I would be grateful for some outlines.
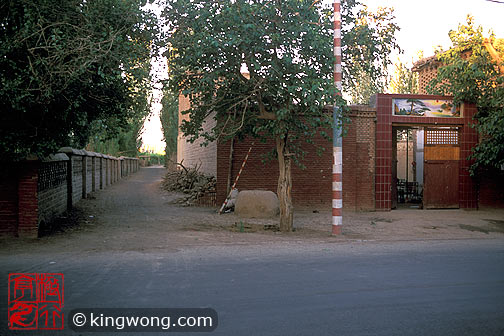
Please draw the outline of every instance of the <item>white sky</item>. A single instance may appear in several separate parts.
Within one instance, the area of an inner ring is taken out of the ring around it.
[[[450,46],[448,31],[457,29],[460,23],[465,23],[467,14],[471,14],[474,18],[476,25],[481,25],[484,30],[484,34],[488,35],[489,28],[493,30],[497,37],[504,38],[504,4],[481,0],[360,0],[372,9],[379,7],[391,7],[395,8],[396,21],[401,29],[397,35],[397,40],[404,52],[400,57],[403,62],[411,66],[411,60],[416,58],[418,52],[423,51],[425,57],[433,55],[434,48],[439,45],[445,48]],[[159,119],[160,104],[154,104],[153,109],[154,114],[144,126],[143,143],[149,146],[164,148],[164,142],[161,141],[162,137],[161,126]],[[326,3],[332,3],[332,0],[322,0]]]
[[[380,7],[391,7],[395,8],[396,21],[401,29],[397,34],[397,41],[405,53],[400,58],[405,62],[410,62],[412,58],[416,58],[418,51],[423,51],[425,57],[433,55],[435,46],[441,45],[445,48],[450,46],[448,31],[457,29],[460,23],[465,23],[467,14],[471,14],[474,18],[476,24],[483,27],[485,35],[489,35],[487,30],[492,29],[498,37],[504,38],[504,4],[481,0],[365,0],[360,1],[373,9]],[[330,3],[331,0],[324,0]]]

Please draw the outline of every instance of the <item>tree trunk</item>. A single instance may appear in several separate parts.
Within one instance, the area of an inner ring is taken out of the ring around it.
[[[277,190],[280,206],[280,231],[285,232],[290,232],[293,228],[293,210],[291,194],[292,185],[291,170],[291,158],[287,144],[287,136],[282,140],[280,136],[276,136],[276,145],[279,167],[279,177]]]

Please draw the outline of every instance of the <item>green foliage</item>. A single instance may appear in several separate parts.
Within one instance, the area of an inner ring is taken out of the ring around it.
[[[147,166],[158,165],[164,165],[166,156],[161,154],[149,153],[144,153],[146,152],[139,154],[143,157],[147,157]]]
[[[384,92],[388,84],[388,68],[392,63],[390,56],[393,51],[402,52],[395,38],[396,32],[400,30],[399,26],[395,23],[394,8],[381,7],[374,14],[367,7],[358,1],[352,0],[342,0],[342,46],[343,68],[343,89],[348,92],[352,99],[352,103],[359,104],[368,104],[371,96],[377,93]]]
[[[484,39],[481,27],[475,27],[472,17],[468,16],[466,25],[460,25],[457,31],[448,32],[452,42],[452,47],[445,52],[439,54],[438,57],[443,66],[438,69],[438,76],[430,83],[428,90],[433,93],[453,95],[455,104],[467,102],[476,104],[478,111],[476,118],[477,122],[476,126],[481,136],[481,141],[474,150],[472,155],[475,160],[472,170],[473,174],[479,166],[488,166],[499,167],[504,164],[504,75],[500,74],[498,66],[492,58],[483,43]],[[503,56],[500,40],[495,46]]]
[[[166,157],[169,158],[176,153],[177,149],[178,125],[178,95],[171,92],[166,85],[163,91],[163,97],[161,101],[162,107],[160,115],[161,124],[163,133],[163,140],[165,141],[166,147],[165,149]]]
[[[122,133],[134,132],[129,125],[143,119],[148,112],[150,56],[158,33],[155,16],[139,9],[146,3],[142,0],[70,0],[66,1],[46,0],[3,1],[0,5],[0,108],[2,112],[0,118],[0,159],[20,159],[30,153],[42,156],[68,145],[83,147],[91,135],[101,135],[101,140],[110,140]]]
[[[225,139],[236,135],[274,138],[278,136],[289,139],[290,145],[301,139],[309,140],[322,127],[331,127],[332,115],[323,112],[323,107],[334,103],[332,30],[331,11],[312,1],[289,0],[285,1],[247,0],[228,1],[190,0],[177,0],[169,3],[164,13],[167,20],[170,24],[169,51],[170,88],[174,94],[181,92],[191,98],[191,109],[186,112],[190,115],[190,121],[184,121],[180,127],[192,142],[200,136],[208,140]],[[203,132],[203,123],[208,117],[220,120],[216,127],[209,132]],[[259,119],[259,113],[275,115],[276,120]],[[242,64],[246,64],[250,77],[243,76],[240,71]],[[338,98],[338,104],[343,104],[342,98]]]
[[[390,93],[405,94],[418,94],[418,73],[414,72],[410,69],[404,64],[399,60],[395,65],[395,72],[390,83]]]
[[[114,137],[110,137],[107,133],[105,127],[97,127],[90,133],[92,134],[86,147],[86,149],[97,152],[115,156],[137,156],[141,145],[141,137],[140,139],[141,132],[145,118],[139,118],[138,120],[130,121],[123,127],[120,129]],[[98,121],[93,124],[101,124]]]

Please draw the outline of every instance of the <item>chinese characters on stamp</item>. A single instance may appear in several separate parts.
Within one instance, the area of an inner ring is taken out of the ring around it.
[[[63,329],[63,321],[64,321],[62,309],[64,304],[64,278],[63,274],[57,273],[14,273],[9,274],[8,287],[8,304],[9,326],[10,330],[58,330]]]

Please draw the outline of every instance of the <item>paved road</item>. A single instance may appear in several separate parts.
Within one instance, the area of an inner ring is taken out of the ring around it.
[[[66,311],[83,307],[211,307],[217,310],[219,317],[219,326],[213,334],[218,335],[498,335],[504,334],[504,247],[501,240],[459,240],[454,241],[312,244],[284,245],[269,251],[260,246],[238,246],[194,248],[173,253],[103,252],[81,256],[77,253],[34,255],[27,254],[0,258],[0,266],[6,279],[8,272],[63,272],[65,276]],[[5,329],[6,305],[0,305],[1,320],[0,335],[10,334]],[[0,302],[6,302],[6,280],[0,283]]]
[[[212,307],[219,313],[219,325],[213,335],[497,335],[504,335],[504,241],[501,234],[476,233],[486,239],[435,240],[433,236],[421,231],[410,241],[370,241],[330,237],[322,231],[310,234],[301,230],[295,234],[253,233],[243,234],[212,228],[210,223],[229,221],[233,217],[216,216],[210,209],[177,207],[169,203],[174,196],[159,192],[159,182],[163,172],[159,169],[143,169],[138,173],[97,194],[96,198],[81,202],[85,223],[75,229],[34,241],[0,241],[0,335],[14,335],[7,328],[7,273],[20,272],[56,272],[65,274],[65,314],[76,308],[110,307],[117,308],[153,307],[160,308],[195,307]],[[361,222],[380,231],[398,228],[405,223],[394,218],[377,223]],[[21,335],[71,335],[71,330],[60,332],[26,332]],[[450,221],[458,223],[459,218],[451,214]],[[418,239],[425,236],[431,240],[425,241]]]

